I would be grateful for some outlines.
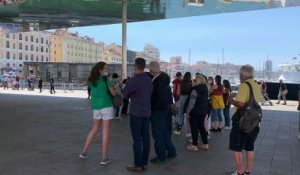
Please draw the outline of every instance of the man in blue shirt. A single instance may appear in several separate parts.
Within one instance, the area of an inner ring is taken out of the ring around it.
[[[137,58],[135,61],[135,76],[129,80],[127,82],[123,92],[123,99],[130,99],[130,106],[129,110],[130,120],[130,126],[133,139],[134,164],[133,166],[128,166],[127,169],[128,171],[139,172],[145,171],[147,166],[150,152],[150,143],[149,126],[149,122],[151,114],[151,96],[153,88],[151,78],[144,71],[146,64],[145,60],[142,58]]]

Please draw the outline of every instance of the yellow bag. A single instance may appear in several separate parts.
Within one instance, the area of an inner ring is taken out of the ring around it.
[[[212,108],[215,109],[224,109],[225,107],[224,101],[223,100],[223,96],[219,95],[213,95],[211,99]]]

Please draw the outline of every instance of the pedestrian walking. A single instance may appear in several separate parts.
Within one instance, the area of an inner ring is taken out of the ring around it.
[[[50,92],[51,94],[56,93],[55,90],[54,77],[52,76],[50,80]]]
[[[18,76],[16,76],[16,90],[20,90],[20,77]]]
[[[279,81],[280,85],[278,97],[278,102],[275,104],[280,104],[281,98],[282,98],[284,102],[283,105],[287,105],[286,100],[286,96],[288,92],[287,88],[284,82],[282,81],[284,80],[281,80]]]
[[[40,77],[38,84],[39,90],[40,88],[40,93],[42,93],[43,85],[43,81]]]

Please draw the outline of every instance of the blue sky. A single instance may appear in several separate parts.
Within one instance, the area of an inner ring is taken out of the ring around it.
[[[182,56],[185,62],[188,62],[189,48],[191,51],[191,63],[203,60],[214,63],[218,63],[218,58],[222,63],[222,48],[224,48],[225,54],[225,62],[229,62],[237,64],[252,64],[256,69],[260,63],[268,57],[272,60],[275,69],[278,64],[285,63],[289,61],[300,53],[300,7],[294,7],[292,8],[283,8],[268,10],[264,10],[203,16],[144,22],[132,23],[128,23],[128,49],[138,51],[142,51],[145,43],[150,43],[159,48],[161,53],[161,59],[168,61],[171,56]],[[98,41],[102,41],[106,43],[116,43],[121,44],[121,23],[114,25],[109,25],[89,27],[73,28],[70,31],[78,31],[80,35],[86,35],[94,38]]]

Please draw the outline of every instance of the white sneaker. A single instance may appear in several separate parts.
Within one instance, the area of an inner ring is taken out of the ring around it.
[[[191,133],[187,133],[186,136],[188,138],[192,136]]]
[[[108,158],[107,159],[103,159],[100,163],[102,165],[106,165],[112,162],[112,160]]]
[[[226,130],[230,130],[231,128],[227,126],[223,128]]]
[[[176,130],[174,132],[175,135],[181,135],[181,132]]]
[[[79,158],[84,159],[88,158],[87,157],[87,154],[85,153],[81,153],[79,156]]]

